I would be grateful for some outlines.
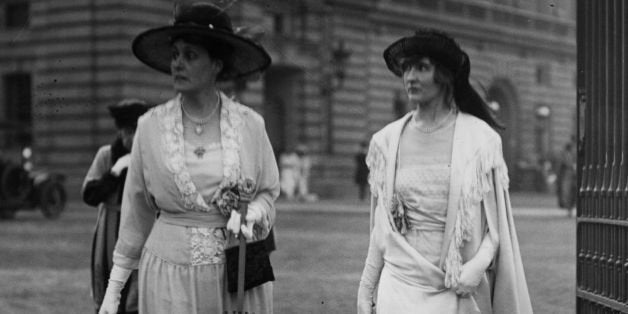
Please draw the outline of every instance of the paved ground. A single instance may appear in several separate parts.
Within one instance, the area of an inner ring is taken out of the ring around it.
[[[278,203],[277,242],[279,249],[272,255],[277,281],[275,287],[275,301],[276,313],[354,313],[355,295],[366,251],[368,235],[368,204],[347,200],[302,204],[282,202]],[[74,202],[59,220],[48,221],[38,212],[19,212],[14,221],[0,221],[0,308],[2,313],[91,313],[88,264],[91,236],[96,211]],[[554,208],[555,198],[548,196],[514,194],[512,200],[531,295],[536,313],[574,313],[575,259],[575,224],[573,219],[566,218],[564,212]]]
[[[557,208],[556,199],[553,195],[549,194],[523,193],[511,193],[511,202],[515,216],[555,216],[557,217],[566,216],[567,211]],[[289,201],[280,199],[277,204],[278,210],[294,211],[339,212],[355,213],[368,212],[370,204],[368,200],[361,201],[354,198],[348,198],[337,200],[321,200],[314,202],[305,202]]]

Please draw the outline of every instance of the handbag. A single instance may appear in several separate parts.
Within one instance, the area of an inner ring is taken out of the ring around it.
[[[275,279],[265,240],[257,241],[246,244],[244,291],[248,290],[270,281],[274,281]],[[235,246],[225,250],[226,260],[226,265],[227,287],[228,292],[233,293],[237,293],[238,273],[238,267],[239,247]]]

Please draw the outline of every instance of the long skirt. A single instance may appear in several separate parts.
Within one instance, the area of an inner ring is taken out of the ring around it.
[[[98,311],[103,300],[108,282],[109,275],[113,264],[112,260],[114,248],[117,240],[120,217],[119,207],[102,204],[99,207],[98,216],[92,243],[91,269],[92,289],[92,295],[94,302],[95,310]],[[122,292],[118,314],[137,313],[138,309],[138,291],[137,272],[134,271],[131,276]]]
[[[225,272],[225,246],[227,241],[224,228],[202,228],[169,224],[157,220],[145,245],[139,264],[139,305],[140,313],[155,314],[185,313],[189,314],[214,313],[221,314],[226,312],[230,314],[237,309],[236,293],[228,293]],[[245,291],[244,311],[257,314],[273,313],[273,288],[272,281]]]
[[[490,303],[486,303],[490,296],[486,279],[482,281],[476,293],[469,297],[459,297],[454,290],[444,287],[444,273],[438,267],[441,245],[443,238],[443,232],[411,229],[404,237],[397,234],[390,234],[390,238],[389,253],[400,257],[387,259],[382,270],[377,290],[376,313],[405,313],[428,314],[434,313],[445,314],[470,314],[491,313]]]

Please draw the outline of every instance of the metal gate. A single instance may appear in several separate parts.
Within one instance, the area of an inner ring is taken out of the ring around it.
[[[578,0],[577,9],[578,83],[578,180],[577,229],[577,282],[576,299],[577,313],[628,313],[628,97],[628,35],[627,31],[628,17],[628,0]]]

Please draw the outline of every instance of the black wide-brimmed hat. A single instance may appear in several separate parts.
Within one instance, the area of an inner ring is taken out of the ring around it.
[[[403,75],[402,62],[404,58],[419,57],[428,57],[451,72],[453,76],[453,97],[458,108],[462,111],[473,115],[485,121],[494,128],[503,129],[503,126],[494,117],[488,108],[485,101],[469,83],[469,79],[471,66],[469,57],[466,52],[462,50],[456,41],[450,36],[443,32],[432,29],[422,29],[417,31],[414,35],[401,38],[389,46],[384,52],[383,56],[387,66],[391,72],[400,77]]]
[[[137,122],[138,118],[146,112],[150,108],[144,101],[137,99],[124,99],[116,104],[108,106],[109,111],[115,122],[116,128],[127,128],[129,127],[134,128],[137,126]]]
[[[401,63],[403,59],[416,56],[425,56],[431,58],[444,67],[451,71],[456,79],[469,68],[469,61],[468,56],[460,47],[453,38],[443,32],[432,29],[423,29],[415,31],[415,35],[404,37],[391,44],[384,52],[383,56],[389,70],[397,76],[402,76],[403,72]],[[466,79],[468,79],[468,71],[466,71]]]
[[[183,36],[193,36],[205,40],[204,46],[210,50],[212,46],[229,47],[228,56],[222,57],[223,67],[217,78],[218,82],[243,77],[256,72],[262,71],[270,65],[271,59],[263,47],[249,39],[235,33],[230,18],[225,11],[210,3],[200,1],[196,2],[182,1],[175,5],[173,25],[150,29],[138,35],[134,40],[132,46],[133,52],[137,58],[149,66],[161,72],[170,74],[171,48],[173,39]]]

